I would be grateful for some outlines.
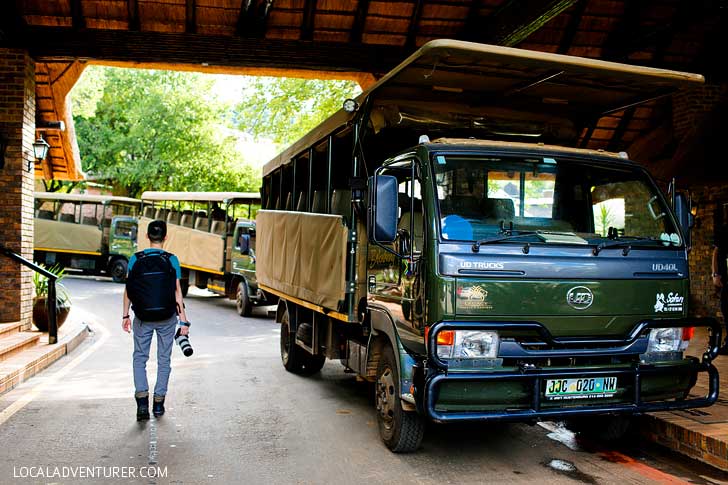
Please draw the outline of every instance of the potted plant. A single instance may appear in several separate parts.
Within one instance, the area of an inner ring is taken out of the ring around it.
[[[35,296],[33,306],[33,324],[41,331],[46,333],[49,329],[49,319],[47,302],[48,292],[48,278],[38,273],[33,273],[33,280],[35,291]],[[59,283],[65,275],[65,270],[58,264],[46,269],[57,276],[56,285],[56,306],[57,326],[60,328],[65,321],[70,311],[71,303],[68,293],[64,286]]]

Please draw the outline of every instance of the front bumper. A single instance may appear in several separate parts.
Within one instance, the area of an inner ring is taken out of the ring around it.
[[[710,318],[700,319],[646,320],[639,323],[625,339],[606,340],[560,339],[552,337],[546,328],[536,322],[439,322],[431,327],[428,337],[428,357],[423,370],[420,385],[420,411],[436,422],[477,421],[526,421],[561,418],[580,415],[615,414],[634,414],[648,412],[706,407],[716,402],[719,392],[719,374],[712,361],[717,356],[720,344],[721,330],[717,320]],[[599,356],[626,355],[633,351],[636,342],[646,329],[670,327],[708,327],[710,331],[709,346],[701,359],[688,358],[676,365],[661,365],[637,362],[619,367],[609,366],[575,367],[571,369],[542,367],[526,364],[515,370],[470,371],[448,369],[448,363],[437,357],[436,344],[438,333],[445,330],[522,330],[537,333],[550,350],[529,351],[529,358],[544,358],[569,354]],[[581,405],[568,402],[563,406],[555,406],[553,401],[546,401],[543,390],[546,379],[595,377],[614,376],[627,385],[628,392],[621,396],[618,402],[601,402],[590,400],[589,404]],[[438,404],[443,385],[466,384],[512,383],[527,389],[517,407],[504,397],[502,406],[491,407],[487,410],[444,410]],[[676,370],[696,376],[700,372],[708,372],[709,392],[703,397],[648,401],[643,397],[643,387],[652,380],[671,376]]]

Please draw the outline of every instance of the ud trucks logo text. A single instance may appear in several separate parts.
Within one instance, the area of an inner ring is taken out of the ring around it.
[[[504,270],[504,263],[496,262],[469,261],[462,261],[460,264],[460,268],[464,269],[483,270]]]
[[[592,305],[594,299],[592,291],[588,287],[579,286],[570,289],[567,293],[566,299],[568,304],[573,308],[579,310],[584,310],[588,308]]]
[[[684,297],[676,293],[671,292],[666,295],[663,293],[656,294],[656,302],[654,307],[655,313],[668,312],[683,312],[683,307]]]

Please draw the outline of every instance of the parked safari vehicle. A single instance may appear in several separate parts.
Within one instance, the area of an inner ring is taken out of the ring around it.
[[[67,269],[80,270],[89,274],[106,274],[112,277],[115,282],[122,282],[126,280],[128,258],[136,251],[137,217],[140,206],[140,200],[131,198],[110,196],[36,192],[35,197],[35,212],[34,261],[49,265],[59,264]]]
[[[255,222],[250,220],[254,206],[260,206],[260,196],[255,193],[229,192],[148,192],[142,194],[142,216],[139,221],[142,232],[139,242],[140,249],[148,248],[149,242],[145,235],[147,225],[153,220],[165,220],[169,226],[164,248],[178,256],[183,272],[181,286],[185,296],[190,284],[236,300],[238,311],[242,316],[250,316],[253,305],[274,304],[277,300],[259,289],[255,276]]]
[[[691,218],[684,196],[672,193],[670,205],[647,172],[624,155],[582,148],[598,118],[703,82],[701,76],[557,55],[452,41],[433,41],[422,48],[368,90],[264,167],[263,205],[257,217],[258,245],[257,273],[259,287],[280,297],[276,318],[281,324],[281,357],[286,370],[302,374],[318,372],[326,358],[337,359],[360,376],[375,383],[378,424],[382,439],[392,451],[412,451],[421,443],[425,422],[570,420],[584,431],[618,436],[631,415],[651,411],[709,406],[718,398],[718,373],[710,361],[717,355],[721,332],[715,320],[688,317],[688,249]],[[684,353],[697,325],[711,329],[700,360]],[[687,397],[700,371],[708,373],[709,391],[705,397]]]

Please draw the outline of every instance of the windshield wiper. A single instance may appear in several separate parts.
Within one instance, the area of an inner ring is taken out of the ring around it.
[[[498,236],[490,238],[482,239],[475,242],[472,247],[472,251],[477,253],[480,249],[480,246],[498,242],[521,238],[522,237],[540,236],[539,231],[518,231],[518,234],[512,234],[511,231],[503,231],[501,236]]]
[[[651,237],[627,236],[622,236],[618,239],[600,243],[593,248],[593,253],[596,257],[603,249],[615,247],[624,247],[622,254],[627,257],[631,249],[631,244],[635,242],[651,241],[652,242],[662,242],[661,240]]]

